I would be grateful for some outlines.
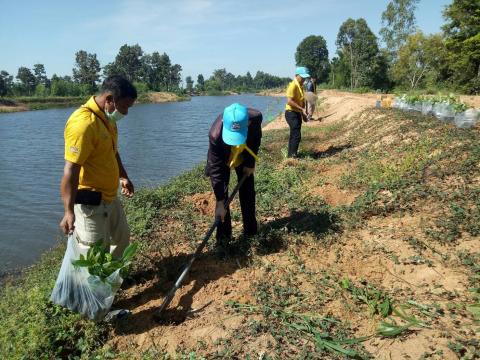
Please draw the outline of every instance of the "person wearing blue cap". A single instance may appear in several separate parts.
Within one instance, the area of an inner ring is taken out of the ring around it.
[[[216,201],[215,217],[222,219],[216,231],[217,248],[224,251],[229,245],[232,234],[230,211],[224,208],[224,202],[228,195],[228,188],[230,176],[230,170],[234,168],[239,181],[244,174],[249,175],[239,190],[239,194],[243,223],[244,237],[254,236],[257,232],[257,222],[255,212],[255,199],[254,176],[255,164],[262,137],[261,123],[263,117],[260,111],[235,103],[224,109],[223,113],[218,116],[212,125],[209,134],[209,146],[207,158],[206,173],[210,178]]]
[[[288,158],[297,158],[299,145],[301,138],[301,129],[302,121],[308,121],[308,114],[306,108],[303,86],[305,79],[310,77],[308,70],[304,67],[296,67],[295,78],[288,86],[286,94],[287,102],[285,109],[285,118],[290,128],[290,133],[288,147]]]

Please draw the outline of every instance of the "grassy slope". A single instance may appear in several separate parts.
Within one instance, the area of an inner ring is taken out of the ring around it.
[[[9,99],[0,99],[0,112],[14,112],[19,111],[40,110],[52,108],[57,108],[78,106],[84,103],[88,98],[83,96],[75,97],[21,97]]]
[[[265,133],[261,161],[257,172],[258,215],[264,225],[250,247],[242,249],[246,272],[251,271],[245,299],[225,302],[223,312],[241,316],[246,320],[214,343],[203,342],[176,348],[178,357],[248,357],[296,358],[389,357],[383,352],[390,347],[398,353],[418,350],[424,358],[448,358],[456,355],[471,359],[478,355],[478,324],[473,319],[474,303],[478,304],[479,266],[478,240],[480,232],[479,170],[480,150],[478,130],[461,130],[446,126],[431,118],[388,110],[368,110],[350,122],[305,129],[302,140],[303,160],[286,162],[283,157],[288,136],[286,129]],[[47,300],[60,264],[62,253],[61,248],[27,271],[22,283],[5,287],[0,302],[0,353],[6,358],[100,357],[155,358],[165,355],[165,349],[153,345],[149,348],[100,346],[107,338],[121,335],[123,330],[97,326],[63,310],[49,305]],[[210,214],[200,213],[188,199],[190,195],[209,191],[209,185],[200,166],[159,189],[141,191],[126,207],[135,237],[144,240],[142,254],[138,257],[129,287],[140,287],[158,272],[156,265],[182,249],[188,252],[209,224]],[[326,188],[333,188],[333,192],[358,195],[354,201],[327,202]],[[159,282],[173,279],[177,272],[166,266]],[[414,277],[433,270],[444,277],[428,279]],[[384,336],[379,336],[377,330],[383,321]],[[232,219],[240,220],[239,211],[235,208]],[[441,279],[451,278],[455,280],[453,285]],[[414,343],[424,338],[427,343]]]

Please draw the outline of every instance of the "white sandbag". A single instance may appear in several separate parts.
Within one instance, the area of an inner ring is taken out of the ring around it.
[[[479,111],[475,109],[467,109],[466,111],[459,113],[458,112],[455,116],[454,122],[457,127],[462,128],[470,128],[474,126],[479,120]]]
[[[83,315],[92,320],[98,321],[103,319],[110,309],[116,293],[124,280],[120,275],[120,270],[115,271],[107,278],[103,281],[97,276],[90,275],[87,267],[76,267],[72,265],[72,261],[79,259],[81,254],[86,256],[89,247],[79,244],[72,234],[68,238],[67,248],[65,253],[60,271],[50,298],[53,303],[60,305]]]

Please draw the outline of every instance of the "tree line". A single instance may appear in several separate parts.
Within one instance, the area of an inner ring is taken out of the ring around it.
[[[295,55],[296,63],[309,68],[311,73],[317,76],[317,82],[329,87],[356,89],[362,88],[388,90],[396,89],[403,90],[425,90],[434,92],[440,89],[445,89],[474,94],[480,93],[480,0],[455,0],[443,10],[443,16],[445,21],[440,34],[425,34],[416,26],[415,11],[420,0],[392,0],[382,14],[382,27],[379,34],[383,45],[381,48],[379,39],[370,29],[365,19],[348,19],[340,26],[336,40],[337,52],[330,61],[325,39],[321,36],[312,35],[307,37],[298,45]]]
[[[236,76],[224,69],[216,69],[209,79],[204,79],[203,75],[199,74],[195,85],[190,75],[185,80],[186,87],[183,87],[181,73],[183,68],[178,64],[173,64],[169,56],[165,53],[154,52],[150,54],[144,52],[138,44],[132,45],[125,44],[121,47],[113,62],[107,64],[102,68],[96,54],[89,53],[83,50],[78,51],[75,55],[75,65],[72,71],[72,76],[59,76],[54,74],[51,78],[47,78],[44,64],[35,64],[32,69],[23,66],[19,68],[15,77],[4,70],[0,72],[0,96],[86,96],[97,91],[101,76],[105,77],[116,74],[124,76],[135,84],[140,93],[150,91],[165,91],[181,93],[193,93],[234,91],[243,92],[278,87],[286,85],[290,79],[282,78],[260,71],[259,70],[253,78],[249,71],[245,76],[240,75]]]
[[[0,96],[81,96],[90,94],[98,90],[101,74],[105,77],[115,74],[122,75],[136,84],[140,92],[148,90],[159,91],[176,91],[180,88],[182,67],[178,64],[173,64],[169,56],[165,53],[154,52],[150,54],[144,52],[138,44],[131,46],[126,44],[121,47],[113,62],[109,63],[102,68],[96,54],[92,54],[82,50],[78,51],[75,55],[75,65],[72,71],[72,76],[59,76],[54,74],[51,78],[47,78],[44,64],[35,64],[32,69],[23,66],[19,68],[15,77],[4,71],[0,71]]]
[[[262,71],[258,71],[253,78],[250,72],[248,72],[244,75],[234,75],[223,68],[214,70],[212,75],[207,79],[205,81],[203,74],[198,74],[195,86],[191,76],[186,76],[186,86],[185,90],[189,93],[212,93],[228,91],[243,92],[255,91],[286,86],[291,79],[287,77],[280,77],[266,73]]]

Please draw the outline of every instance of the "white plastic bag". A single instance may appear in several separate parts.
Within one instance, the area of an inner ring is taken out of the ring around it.
[[[471,108],[473,109],[467,109],[466,111],[459,113],[455,115],[455,119],[454,121],[456,126],[460,128],[469,128],[475,125],[479,119],[479,115],[480,115],[478,110]]]
[[[403,111],[405,111],[406,110],[408,105],[405,99],[403,97],[399,99],[399,106],[398,108]]]
[[[90,275],[87,267],[76,267],[72,265],[72,261],[80,259],[80,253],[85,256],[89,248],[78,243],[72,234],[68,238],[67,247],[58,277],[50,298],[53,303],[60,305],[89,318],[96,321],[102,320],[108,312],[113,302],[115,295],[124,280],[120,275],[120,270],[115,271],[107,278],[103,281],[97,276]]]
[[[433,111],[433,104],[429,101],[423,101],[421,111],[423,115],[430,115]]]
[[[392,108],[397,109],[401,108],[400,107],[400,102],[398,97],[395,97],[392,104]]]
[[[417,103],[416,101],[413,105],[413,110],[419,112],[423,111],[422,110],[422,102],[417,101]]]
[[[441,103],[436,103],[435,106],[434,110],[435,112],[435,116],[440,120],[444,122],[452,122],[454,121],[455,113],[453,109],[451,107],[447,102],[439,102]]]

